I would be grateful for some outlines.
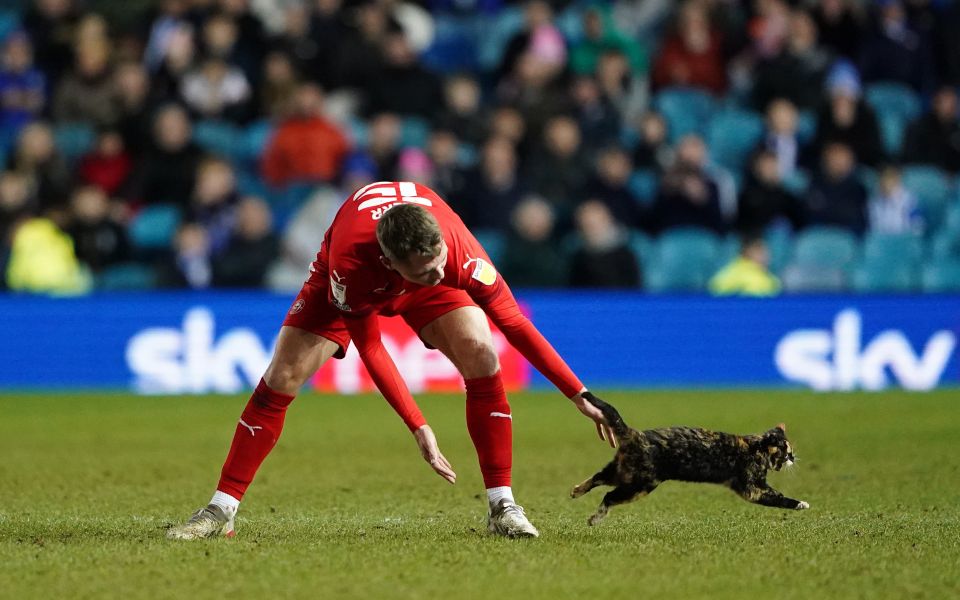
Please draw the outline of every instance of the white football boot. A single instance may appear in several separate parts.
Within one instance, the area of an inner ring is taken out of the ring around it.
[[[227,537],[232,537],[236,535],[234,527],[235,515],[234,511],[228,511],[215,504],[211,504],[196,511],[185,523],[171,527],[166,534],[167,539],[176,540],[189,540],[210,538],[220,535]]]
[[[527,518],[522,507],[506,499],[501,499],[496,506],[492,508],[488,516],[488,531],[493,534],[511,538],[535,538],[539,536],[539,532]]]

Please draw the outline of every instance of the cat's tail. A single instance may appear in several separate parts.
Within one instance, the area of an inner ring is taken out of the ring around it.
[[[623,420],[616,408],[597,397],[589,391],[582,392],[582,397],[602,412],[608,424],[618,438],[623,439],[629,437],[630,432],[630,428]]]

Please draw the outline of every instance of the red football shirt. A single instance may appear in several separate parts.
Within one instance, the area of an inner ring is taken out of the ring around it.
[[[396,272],[385,267],[381,261],[382,251],[376,238],[376,226],[385,211],[401,202],[418,204],[432,213],[439,223],[448,251],[443,278],[438,285],[464,290],[484,310],[514,347],[569,398],[574,396],[584,389],[582,384],[550,345],[522,313],[511,292],[482,247],[453,210],[431,188],[411,182],[378,182],[367,185],[353,193],[340,209],[325,236],[321,250],[311,268],[311,279],[329,278],[329,301],[343,313],[348,331],[357,347],[363,362],[380,391],[413,431],[425,423],[404,382],[382,344],[376,315],[381,312],[397,297],[424,287],[404,279]]]

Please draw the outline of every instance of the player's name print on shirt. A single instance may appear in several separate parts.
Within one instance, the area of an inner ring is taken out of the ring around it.
[[[346,285],[341,283],[345,277],[340,277],[336,270],[332,270],[330,277],[331,292],[333,297],[333,304],[339,309],[348,312],[352,310],[346,300]]]
[[[361,188],[353,195],[352,201],[359,202],[357,211],[372,209],[371,218],[378,221],[388,209],[401,202],[415,203],[424,206],[433,206],[432,200],[418,196],[415,182],[375,182]]]
[[[491,285],[495,283],[497,274],[494,266],[481,258],[469,258],[468,261],[463,264],[462,269],[468,269],[473,264],[473,271],[470,277],[485,285]]]

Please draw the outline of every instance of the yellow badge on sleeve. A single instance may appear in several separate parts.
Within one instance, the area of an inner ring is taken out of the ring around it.
[[[470,276],[474,279],[485,285],[492,285],[496,282],[497,273],[493,265],[481,258],[471,258],[463,266],[464,269],[469,268],[472,263],[474,268]]]

